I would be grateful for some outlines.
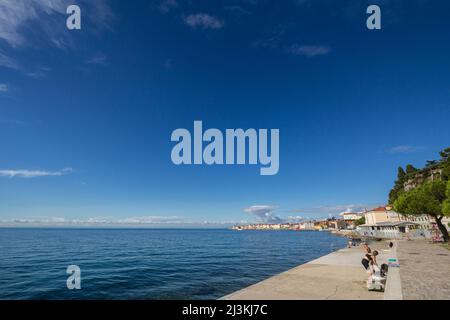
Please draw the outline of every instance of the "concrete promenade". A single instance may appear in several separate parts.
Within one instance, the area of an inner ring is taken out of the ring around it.
[[[425,240],[404,241],[399,241],[397,252],[400,265],[400,274],[402,289],[403,299],[408,300],[427,300],[431,299],[450,300],[450,251],[437,244],[431,244]]]
[[[361,263],[363,252],[361,247],[354,247],[349,249],[345,248],[277,275],[251,286],[230,294],[222,298],[226,300],[323,300],[382,300],[385,294],[381,292],[369,292],[366,287],[366,281],[368,277]],[[379,265],[386,263],[387,259],[392,257],[393,252],[387,250],[386,242],[382,241],[370,245],[373,250],[378,250],[380,254],[377,260]]]

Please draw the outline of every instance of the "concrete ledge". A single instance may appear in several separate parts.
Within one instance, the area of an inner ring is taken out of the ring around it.
[[[224,300],[382,300],[384,295],[382,292],[369,292],[366,287],[366,281],[368,276],[361,264],[361,260],[363,256],[363,250],[359,247],[349,249],[345,248],[267,279],[251,286],[230,294],[222,298]],[[387,247],[384,241],[371,246],[374,250],[378,250],[380,254],[378,260],[380,264],[385,263],[387,255],[392,251],[382,249]],[[381,247],[379,250],[377,246]]]
[[[389,267],[385,291],[384,296],[384,300],[403,300],[402,288],[401,284],[400,271],[400,267]],[[397,249],[398,245],[398,241],[393,241],[394,245],[390,255],[388,255],[388,259],[396,259],[398,264]]]

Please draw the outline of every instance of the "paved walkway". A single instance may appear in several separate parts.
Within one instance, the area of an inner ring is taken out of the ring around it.
[[[436,244],[430,244],[428,241],[418,240],[412,241],[399,241],[397,249],[397,254],[400,265],[400,274],[403,296],[404,300],[442,299],[450,300],[450,251]]]
[[[362,300],[379,300],[383,299],[383,292],[369,292],[366,287],[367,274],[361,264],[363,252],[360,247],[348,249],[343,249],[287,271],[251,286],[221,298],[227,300],[309,300],[313,299],[324,300],[353,300],[357,299]],[[381,253],[378,259],[379,264],[384,263],[390,253],[386,250],[383,250],[379,247],[386,248],[385,242],[381,242],[370,246],[373,250],[377,250]]]

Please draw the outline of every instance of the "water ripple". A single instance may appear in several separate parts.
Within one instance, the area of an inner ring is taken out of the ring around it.
[[[6,229],[0,229],[0,246],[2,253],[0,264],[0,299],[214,299],[321,256],[345,246],[345,239],[324,232],[256,231],[237,232],[228,230],[162,230],[150,229],[140,230],[68,229]],[[81,267],[82,290],[67,290],[66,285],[66,267],[72,263]]]

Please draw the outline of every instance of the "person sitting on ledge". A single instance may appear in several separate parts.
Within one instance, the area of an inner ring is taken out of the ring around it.
[[[368,274],[369,274],[368,281],[372,278],[371,277],[375,271],[374,268],[374,266],[379,266],[377,265],[376,256],[378,255],[378,251],[374,250],[373,253],[367,252],[369,253],[366,253],[361,262],[365,269]]]

